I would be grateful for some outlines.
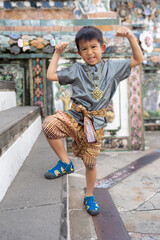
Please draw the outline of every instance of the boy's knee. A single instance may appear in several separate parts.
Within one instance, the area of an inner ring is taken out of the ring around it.
[[[97,166],[95,165],[87,165],[85,164],[86,169],[91,170],[92,170]]]
[[[42,130],[45,135],[46,132],[50,132],[51,128],[52,130],[55,124],[55,120],[53,117],[52,120],[50,116],[47,116],[44,120],[42,126]]]
[[[48,125],[48,117],[46,117],[43,122],[42,125],[42,130],[44,133]]]

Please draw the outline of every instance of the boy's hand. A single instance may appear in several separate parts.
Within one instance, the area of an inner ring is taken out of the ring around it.
[[[63,53],[65,49],[66,49],[69,44],[69,42],[65,43],[67,42],[58,42],[60,43],[56,44],[55,48],[55,52],[59,54]]]
[[[119,27],[115,35],[117,37],[124,37],[129,38],[133,36],[133,34],[128,28],[121,26],[123,27]]]

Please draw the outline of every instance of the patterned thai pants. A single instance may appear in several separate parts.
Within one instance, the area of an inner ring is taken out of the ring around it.
[[[88,144],[84,131],[84,127],[76,122],[76,120],[70,115],[66,113],[61,111],[57,111],[56,114],[46,117],[43,123],[42,128],[45,135],[48,139],[59,139],[67,137],[71,137],[74,139],[73,146],[73,152],[75,156],[80,158],[83,160],[84,164],[90,167],[92,167],[96,165],[96,160],[97,156],[100,151],[101,147],[101,140],[104,135],[104,131],[103,128],[95,131],[96,135],[97,142],[96,143]]]

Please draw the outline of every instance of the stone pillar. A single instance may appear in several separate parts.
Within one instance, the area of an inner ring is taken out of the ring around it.
[[[129,125],[130,135],[129,133],[130,139],[130,150],[144,150],[144,136],[143,117],[143,112],[142,95],[142,91],[141,74],[141,70],[140,66],[133,67],[128,81],[129,87]]]

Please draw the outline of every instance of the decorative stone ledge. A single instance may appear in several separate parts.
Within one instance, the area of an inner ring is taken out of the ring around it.
[[[15,89],[15,82],[4,81],[0,81],[0,91],[4,90],[3,91],[5,90],[6,91],[14,91]]]

